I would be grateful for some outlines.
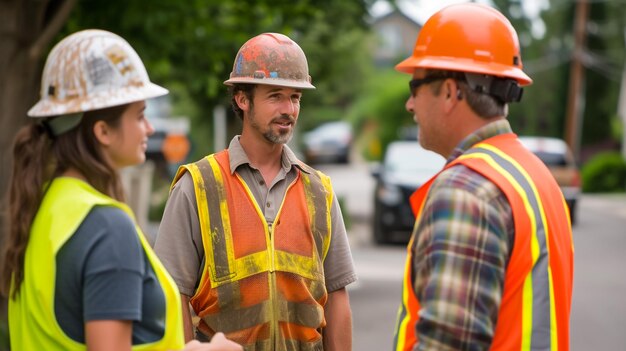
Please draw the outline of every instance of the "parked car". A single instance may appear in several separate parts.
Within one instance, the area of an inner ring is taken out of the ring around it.
[[[373,236],[376,243],[382,244],[394,241],[408,241],[415,221],[415,217],[410,207],[409,198],[420,186],[442,169],[445,164],[445,158],[433,152],[423,149],[417,141],[394,141],[388,145],[382,163],[372,167],[372,174],[376,179],[374,194]]]
[[[519,141],[543,161],[549,169],[559,185],[569,208],[571,223],[575,225],[576,219],[576,207],[581,191],[581,176],[572,153],[565,141],[557,138],[528,136],[520,136]]]
[[[352,127],[350,123],[343,121],[335,121],[322,124],[303,135],[303,151],[305,159],[307,163],[316,163],[329,162],[348,163],[353,139],[352,132]]]

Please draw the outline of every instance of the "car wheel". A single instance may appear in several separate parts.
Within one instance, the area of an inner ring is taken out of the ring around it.
[[[316,164],[316,160],[313,156],[305,155],[304,160],[307,165],[314,165]]]
[[[382,222],[380,211],[378,210],[378,206],[377,204],[374,212],[373,221],[373,237],[376,244],[382,245],[390,243],[390,238],[386,235],[387,231]]]
[[[568,208],[569,206],[571,224],[572,226],[576,224],[577,217],[576,214],[576,201],[570,201],[572,202],[568,202]]]
[[[348,151],[344,154],[340,155],[338,159],[339,163],[344,164],[349,164],[349,151]]]

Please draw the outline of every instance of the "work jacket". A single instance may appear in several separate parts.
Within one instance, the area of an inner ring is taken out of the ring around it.
[[[514,221],[515,239],[505,272],[503,294],[490,350],[569,350],[569,321],[573,275],[573,241],[567,206],[556,182],[542,162],[520,144],[513,133],[507,133],[490,138],[475,145],[458,158],[448,164],[443,170],[461,163],[492,181],[505,195],[511,206]],[[419,318],[420,303],[413,288],[412,273],[413,254],[411,250],[413,240],[419,240],[414,233],[410,245],[405,268],[402,302],[396,334],[398,339],[395,350],[411,350],[418,340],[414,329]],[[411,204],[418,221],[432,184],[437,174],[412,195]]]
[[[236,172],[231,173],[228,149],[191,164],[181,166],[174,182],[186,172],[190,173],[193,179],[206,260],[198,288],[190,301],[196,313],[200,317],[199,330],[210,338],[215,332],[224,332],[228,338],[244,346],[246,350],[322,350],[321,328],[325,327],[324,308],[327,298],[323,267],[323,261],[330,245],[330,208],[333,194],[328,177],[302,163],[295,180],[288,187],[277,215],[272,225],[268,224],[250,189]]]
[[[13,350],[35,351],[40,350],[86,350],[86,345],[72,339],[63,332],[56,318],[54,304],[56,273],[56,255],[77,229],[94,206],[101,205],[118,207],[128,214],[134,221],[133,213],[128,206],[101,193],[82,180],[69,177],[59,177],[52,181],[45,195],[32,225],[24,263],[24,280],[15,299],[9,299],[9,317],[11,346]],[[164,293],[166,304],[165,332],[161,339],[151,343],[133,346],[132,350],[176,350],[184,348],[184,342],[180,296],[176,285],[154,253],[138,226],[136,226],[138,237]]]

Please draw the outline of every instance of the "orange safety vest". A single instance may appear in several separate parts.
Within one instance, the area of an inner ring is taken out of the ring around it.
[[[458,158],[447,165],[444,170],[457,164],[461,164],[479,173],[497,185],[508,199],[513,212],[515,235],[514,243],[505,275],[503,294],[490,350],[569,350],[569,321],[572,291],[574,249],[567,205],[557,184],[543,163],[518,142],[515,134],[509,133],[490,138],[479,143]],[[418,341],[414,331],[419,317],[420,304],[414,292],[412,279],[412,243],[416,239],[414,234],[409,245],[404,277],[402,301],[399,312],[394,350],[411,350]],[[430,188],[437,174],[412,195],[411,203],[418,222]]]
[[[193,178],[206,261],[199,285],[190,303],[201,320],[198,327],[203,334],[210,336],[219,331],[224,332],[228,338],[244,346],[246,350],[323,350],[321,328],[325,327],[324,308],[327,299],[323,263],[330,244],[330,208],[333,194],[329,177],[302,164],[309,173],[300,171],[295,181],[289,185],[273,225],[269,226],[251,191],[238,174],[230,172],[229,154],[226,150],[179,168],[175,181],[188,170]]]

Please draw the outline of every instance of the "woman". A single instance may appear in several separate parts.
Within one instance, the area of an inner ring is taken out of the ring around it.
[[[240,346],[219,335],[210,345],[194,341],[184,346],[179,295],[175,285],[153,252],[135,221],[131,210],[123,203],[124,195],[118,170],[144,162],[147,139],[154,130],[144,115],[145,100],[167,94],[167,90],[150,82],[143,64],[136,53],[125,40],[115,34],[99,30],[86,30],[69,36],[53,48],[46,62],[42,78],[41,99],[27,114],[36,121],[21,130],[16,137],[13,152],[14,161],[9,198],[10,224],[0,283],[0,291],[9,298],[9,320],[12,350],[220,350],[242,350]]]

